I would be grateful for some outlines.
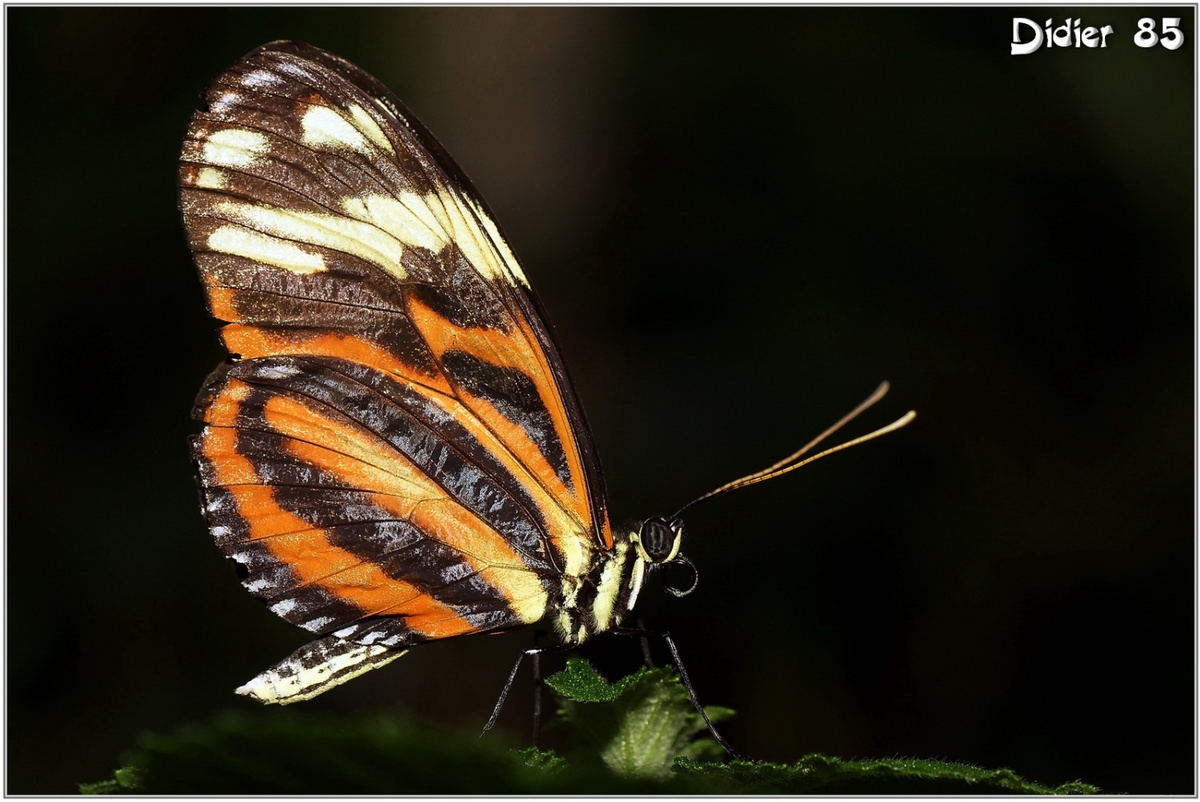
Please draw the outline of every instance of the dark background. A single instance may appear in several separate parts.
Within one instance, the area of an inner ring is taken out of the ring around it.
[[[924,756],[1009,768],[1044,784],[1083,779],[1111,792],[1194,794],[1194,12],[1190,9],[305,9],[37,9],[8,7],[7,514],[7,792],[60,794],[108,775],[137,736],[251,705],[231,690],[306,640],[243,592],[201,523],[186,446],[193,393],[222,356],[185,246],[175,205],[175,161],[186,122],[207,82],[248,50],[273,38],[305,39],[354,61],[390,85],[441,139],[489,200],[549,310],[595,431],[617,520],[669,512],[696,495],[789,453],[889,378],[894,390],[853,433],[918,409],[908,430],[690,511],[686,550],[701,572],[698,591],[682,601],[646,591],[645,623],[673,631],[702,700],[738,710],[725,735],[750,757],[787,761],[814,750],[842,757]],[[308,705],[338,711],[411,708],[427,720],[478,728],[529,633],[429,645]],[[1108,48],[1008,55],[1013,16],[1064,19],[1116,27]],[[1135,48],[1138,17],[1183,16],[1183,49]],[[529,724],[528,678],[519,679],[503,725],[523,738]]]

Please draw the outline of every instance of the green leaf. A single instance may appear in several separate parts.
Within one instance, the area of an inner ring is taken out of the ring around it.
[[[818,754],[810,754],[791,764],[739,761],[727,764],[694,762],[682,757],[676,762],[675,769],[680,776],[689,778],[695,790],[728,793],[894,795],[1044,794],[1094,794],[1099,792],[1096,787],[1077,781],[1052,788],[1028,781],[1007,769],[990,770],[964,764],[918,759],[845,760]]]
[[[141,772],[134,768],[123,768],[115,771],[113,779],[92,783],[80,784],[81,793],[87,795],[100,795],[133,793],[141,790]]]
[[[112,779],[80,786],[88,794],[293,795],[401,794],[518,795],[768,794],[939,795],[996,794],[1091,794],[1098,789],[1080,781],[1049,788],[1026,780],[1011,771],[920,759],[846,760],[813,753],[788,764],[743,761],[701,762],[723,756],[672,669],[645,669],[611,684],[585,661],[574,658],[563,672],[545,680],[562,698],[559,716],[574,737],[574,749],[564,756],[532,748],[512,750],[497,733],[480,740],[476,732],[458,733],[424,725],[405,717],[320,715],[275,708],[248,714],[223,714],[207,725],[185,725],[166,735],[144,735]],[[733,714],[722,708],[705,708],[715,722]]]
[[[597,755],[610,770],[622,776],[652,778],[663,782],[662,792],[681,793],[864,794],[953,795],[978,794],[1097,794],[1096,787],[1078,781],[1051,788],[1031,782],[1006,769],[988,770],[969,765],[920,759],[846,760],[812,753],[789,765],[738,760],[727,763],[701,761],[725,756],[722,748],[705,733],[707,729],[673,669],[643,669],[614,683],[607,682],[586,660],[572,656],[564,671],[545,680],[562,697],[560,715],[577,738],[576,754],[586,760]],[[725,708],[705,707],[714,723],[731,717],[733,712]]]
[[[565,764],[548,752],[532,758],[512,750],[502,737],[479,738],[477,733],[456,733],[418,724],[410,719],[379,716],[340,717],[273,708],[251,714],[222,714],[208,725],[185,725],[166,735],[145,734],[111,780],[80,786],[85,793],[126,793],[210,795],[303,795],[556,794],[580,793],[581,785],[608,794],[653,792],[652,786],[627,782],[604,771],[561,771]]]
[[[693,706],[677,674],[670,668],[644,669],[615,683],[608,683],[584,658],[570,657],[564,671],[546,679],[546,683],[562,697],[560,714],[585,749],[598,756],[613,773],[625,777],[669,779],[677,756],[713,756],[712,750],[703,746],[689,747],[689,741],[707,730],[707,725]],[[705,710],[714,722],[730,717],[733,712],[722,707]],[[708,739],[719,755],[720,747]]]
[[[524,749],[516,750],[516,754],[521,758],[525,765],[549,773],[556,773],[566,769],[567,763],[564,758],[549,750],[541,750],[536,747],[528,747]]]
[[[618,699],[628,686],[647,669],[643,669],[634,675],[628,676],[613,684],[599,674],[588,661],[572,654],[568,659],[564,670],[544,679],[544,683],[555,691],[563,698],[570,701],[590,703],[606,703]]]

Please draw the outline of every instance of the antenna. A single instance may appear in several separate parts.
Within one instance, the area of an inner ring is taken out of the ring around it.
[[[687,503],[669,519],[675,521],[689,508],[706,499],[783,475],[824,457],[900,429],[912,421],[917,415],[912,409],[894,422],[868,433],[827,449],[807,458],[799,459],[807,452],[879,401],[889,390],[890,384],[885,380],[869,397],[835,423],[797,451],[776,463],[761,470],[731,481]]]

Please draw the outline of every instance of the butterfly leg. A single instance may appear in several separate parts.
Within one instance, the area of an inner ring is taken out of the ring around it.
[[[543,685],[540,666],[541,650],[531,655],[532,660],[534,691],[533,723],[532,746],[537,747],[539,741],[541,717],[542,713]]]
[[[656,668],[650,649],[648,634],[649,630],[646,629],[642,619],[638,616],[636,629],[644,633],[638,636],[643,658],[644,665],[648,668]]]
[[[643,629],[626,629],[621,628],[612,630],[617,634],[643,638],[643,643],[648,636],[653,635],[661,637],[670,652],[680,679],[686,691],[693,706],[701,716],[710,733],[726,752],[731,760],[741,760],[746,759],[733,749],[718,732],[699,701],[682,660],[675,642],[668,631],[655,631]]]
[[[661,635],[670,652],[683,684],[695,709],[699,712],[709,731],[716,741],[724,748],[730,759],[744,759],[740,754],[733,750],[715,728],[704,709],[700,704],[685,668],[676,645],[669,632],[663,631]]]
[[[533,665],[535,694],[534,703],[533,745],[536,746],[540,732],[540,728],[542,693],[542,681],[540,669],[540,655],[546,652],[560,651],[570,647],[565,644],[557,644],[549,647],[539,647],[523,650],[518,656],[509,674],[491,715],[481,732],[480,737],[491,729],[497,721],[502,708],[520,667],[526,657],[532,658]]]
[[[547,647],[538,647],[539,642],[549,634],[543,630],[537,630],[534,634],[535,649],[526,652],[532,659],[534,697],[532,746],[537,747],[539,741],[543,699],[544,695],[544,685],[541,670],[540,658],[543,653],[563,650],[570,647],[563,644],[557,644]]]
[[[524,650],[520,653],[508,676],[490,717],[481,732],[480,737],[487,733],[495,724],[514,681],[519,668],[526,656],[536,656],[543,650],[539,648]]]

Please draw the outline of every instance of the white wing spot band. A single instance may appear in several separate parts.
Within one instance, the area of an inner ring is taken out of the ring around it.
[[[265,135],[259,132],[242,129],[231,128],[217,131],[209,135],[203,146],[203,159],[211,164],[232,167],[248,167],[262,159],[269,149],[269,144]]]

